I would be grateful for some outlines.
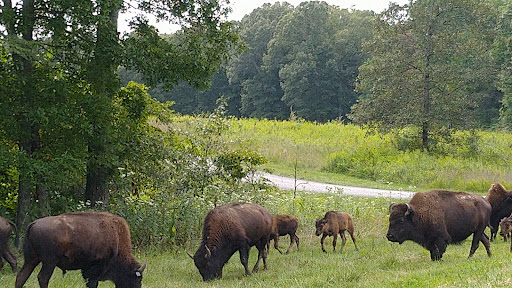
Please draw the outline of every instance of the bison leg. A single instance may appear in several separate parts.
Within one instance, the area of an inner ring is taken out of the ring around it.
[[[25,283],[35,268],[40,262],[38,258],[29,259],[25,258],[25,260],[24,264],[21,269],[17,274],[15,284],[15,288],[22,288]]]
[[[299,237],[298,236],[294,234],[295,241],[298,251],[299,249]]]
[[[354,232],[349,230],[348,231],[355,246],[356,251],[360,250],[358,248],[354,234]]]
[[[279,239],[279,235],[276,235],[275,239],[274,237],[274,248],[281,254],[283,254],[281,250],[279,249],[278,245]]]
[[[343,251],[344,246],[345,248],[346,243],[347,239],[346,241],[345,231],[344,230],[339,233],[342,239],[342,245],[340,251]]]
[[[490,250],[490,242],[488,236],[484,233],[482,233],[481,240],[480,240],[486,249],[488,257],[491,257],[492,255],[492,254]]]
[[[43,263],[42,267],[38,275],[38,280],[40,287],[41,288],[47,288],[48,286],[49,281],[53,273],[56,266],[55,264],[46,262],[47,263]]]
[[[10,250],[6,250],[3,255],[3,257],[10,265],[14,273],[15,272],[16,274],[17,270],[17,263],[16,258],[12,253]],[[0,270],[2,265],[3,267],[3,261],[0,266]],[[1,258],[0,260],[1,262]]]
[[[333,234],[333,252],[335,252],[337,241],[337,234]]]
[[[293,233],[289,234],[290,236],[290,244],[286,252],[284,253],[288,254],[295,241],[295,236],[296,238],[295,234],[291,234]]]
[[[266,242],[265,240],[260,240],[256,245],[257,250],[258,248],[258,258],[256,263],[252,271],[253,273],[259,271],[259,263],[261,259],[263,259],[264,265],[264,269],[267,269],[267,265],[266,261],[267,251],[265,250],[266,246],[265,244]]]
[[[321,239],[321,245],[322,251],[326,253],[326,251],[324,247],[324,239],[328,236],[325,234],[324,233]]]
[[[247,276],[251,275],[251,273],[248,268],[248,262],[250,246],[249,248],[248,245],[244,245],[240,248],[239,252],[240,256],[240,260],[245,269],[245,273]]]

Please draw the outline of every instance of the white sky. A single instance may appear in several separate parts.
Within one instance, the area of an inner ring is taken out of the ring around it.
[[[348,8],[360,10],[371,10],[377,13],[380,13],[388,7],[390,2],[394,2],[400,4],[405,4],[409,2],[409,0],[322,0],[329,4],[337,6],[341,8]],[[232,12],[229,17],[229,20],[234,20],[239,21],[246,15],[251,13],[255,9],[266,3],[286,2],[296,7],[298,5],[307,0],[289,0],[285,1],[265,0],[230,0],[229,6],[232,8]],[[178,27],[163,23],[157,23],[151,22],[158,28],[159,32],[169,34],[174,32],[180,27]],[[120,20],[119,27],[121,31],[127,31],[127,24],[125,23],[126,19],[126,15],[120,15],[119,20]]]

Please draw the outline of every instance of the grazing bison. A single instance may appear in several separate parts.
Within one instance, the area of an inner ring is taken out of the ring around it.
[[[500,233],[504,238],[506,242],[507,239],[507,235],[510,235],[512,232],[512,216],[508,216],[510,217],[503,218],[500,223],[500,229],[501,229]],[[512,250],[512,238],[511,240],[511,252]]]
[[[17,275],[15,287],[21,288],[37,265],[42,261],[42,267],[38,275],[39,286],[47,288],[49,280],[55,268],[58,267],[63,270],[81,270],[83,278],[87,281],[87,288],[93,288],[98,286],[98,281],[109,280],[113,281],[118,288],[141,288],[142,273],[145,267],[140,265],[133,257],[129,227],[124,218],[103,212],[76,212],[41,218],[28,225],[23,247],[24,257],[24,265]]]
[[[2,258],[6,260],[10,265],[14,273],[17,271],[17,263],[16,258],[10,250],[9,245],[9,239],[12,232],[11,226],[16,230],[17,229],[15,224],[9,220],[2,217],[0,217],[0,270],[2,269],[4,264]],[[18,244],[18,235],[17,231],[14,233],[16,234],[15,243],[14,243],[17,248]]]
[[[462,192],[442,191],[429,191],[415,194],[408,204],[404,203],[390,205],[389,228],[386,236],[389,241],[402,243],[407,240],[414,241],[429,250],[432,260],[440,260],[448,244],[461,242],[473,234],[473,238],[469,258],[473,255],[479,246],[479,242],[483,243],[490,258],[491,254],[489,240],[484,231],[489,224],[491,205],[481,196]]]
[[[491,234],[491,242],[496,238],[497,230],[498,232],[499,223],[504,217],[508,217],[512,212],[512,191],[507,191],[504,186],[499,183],[493,183],[487,193],[486,200],[491,204],[492,210],[490,218]]]
[[[338,232],[342,238],[342,245],[339,251],[342,251],[346,243],[346,238],[344,232],[348,231],[350,235],[355,246],[355,249],[358,250],[358,249],[354,235],[354,227],[353,222],[351,217],[348,213],[336,211],[327,211],[323,219],[316,219],[316,236],[320,236],[322,233],[321,244],[322,252],[326,252],[324,245],[324,239],[328,236],[333,236],[333,252],[336,249],[337,237]]]
[[[245,269],[245,274],[250,275],[251,273],[248,268],[249,251],[252,246],[256,246],[259,252],[257,261],[252,272],[257,272],[260,259],[263,258],[264,268],[267,269],[267,251],[266,247],[269,240],[273,221],[272,216],[267,209],[255,204],[245,203],[231,203],[225,205],[216,207],[207,213],[204,222],[202,236],[202,241],[194,256],[188,254],[192,258],[204,281],[208,281],[213,279],[222,277],[222,271],[223,267],[235,252],[239,251],[241,262]]]
[[[274,240],[274,248],[278,250],[283,255],[282,251],[278,248],[279,236],[290,235],[290,244],[286,252],[287,255],[295,242],[298,250],[299,250],[299,239],[296,233],[298,226],[298,220],[296,217],[288,215],[277,215],[273,216],[273,220],[272,231],[270,236],[270,240]]]

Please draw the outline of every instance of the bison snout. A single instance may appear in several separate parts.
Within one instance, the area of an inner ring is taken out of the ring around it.
[[[388,233],[387,236],[388,241],[395,242],[397,242],[398,241],[394,235],[390,233]]]

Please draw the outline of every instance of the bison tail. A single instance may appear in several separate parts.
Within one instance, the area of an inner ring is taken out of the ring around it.
[[[15,233],[15,237],[14,244],[17,249],[19,245],[19,233],[17,227],[15,223],[9,220],[8,219],[9,224],[14,228]]]

